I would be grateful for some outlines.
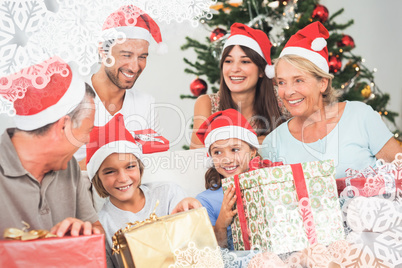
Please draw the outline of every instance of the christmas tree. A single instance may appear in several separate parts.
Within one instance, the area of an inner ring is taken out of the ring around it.
[[[383,94],[374,81],[375,70],[369,70],[364,64],[364,59],[351,51],[356,47],[352,37],[344,33],[347,28],[354,23],[352,19],[340,25],[333,20],[344,12],[342,8],[330,16],[327,8],[320,4],[318,0],[283,0],[279,1],[263,0],[246,0],[240,1],[226,0],[217,3],[210,8],[215,9],[215,14],[210,20],[202,19],[202,23],[214,30],[204,43],[186,36],[186,43],[182,46],[182,50],[193,49],[197,55],[196,61],[192,62],[186,58],[183,59],[190,67],[185,69],[186,73],[193,74],[197,76],[190,86],[193,95],[181,95],[180,98],[196,98],[201,94],[206,94],[208,84],[198,77],[205,77],[214,93],[218,91],[220,74],[219,65],[219,59],[224,42],[229,35],[230,26],[236,21],[264,31],[268,36],[273,45],[271,52],[271,58],[277,58],[288,40],[296,32],[312,22],[319,21],[328,29],[330,36],[327,40],[327,45],[329,53],[329,64],[330,72],[334,75],[333,87],[341,92],[340,101],[347,100],[363,101],[369,105],[392,124],[395,128],[394,135],[401,142],[402,134],[397,128],[395,121],[398,113],[386,109],[390,98],[389,94]]]

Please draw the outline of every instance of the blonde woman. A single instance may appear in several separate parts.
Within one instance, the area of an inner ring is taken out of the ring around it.
[[[337,95],[331,85],[333,76],[329,74],[328,59],[328,52],[325,39],[330,35],[327,30],[320,22],[314,22],[292,36],[281,53],[275,64],[275,78],[278,85],[278,94],[285,106],[293,117],[269,134],[263,142],[261,153],[263,157],[273,160],[280,160],[287,164],[311,161],[331,159],[335,160],[337,178],[344,177],[346,169],[351,168],[359,170],[371,166],[375,166],[377,158],[392,162],[397,152],[402,152],[401,148],[381,119],[380,115],[369,106],[361,102],[349,101],[337,102]]]

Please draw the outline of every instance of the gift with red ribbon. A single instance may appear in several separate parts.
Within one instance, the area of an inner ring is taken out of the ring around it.
[[[327,245],[333,242],[344,238],[343,221],[336,189],[335,174],[335,168],[332,160],[286,165],[279,165],[271,162],[271,167],[257,169],[231,177],[223,179],[222,184],[225,192],[231,184],[235,189],[237,198],[236,205],[238,213],[235,217],[231,227],[235,250],[249,250],[256,247],[279,254],[300,250],[316,243]]]
[[[143,154],[148,154],[166,151],[169,150],[169,142],[168,140],[151,129],[144,129],[146,130],[141,130],[132,132],[137,144],[142,150]]]
[[[250,171],[262,168],[279,166],[283,165],[283,162],[271,162],[270,160],[266,159],[262,159],[258,156],[256,157],[254,157],[249,163],[249,171]]]
[[[346,177],[337,179],[336,182],[339,196],[348,197],[350,198],[358,196],[371,197],[385,194],[386,195],[395,194],[398,189],[402,190],[402,178],[401,174],[402,168],[394,162],[392,163],[378,163],[379,165],[375,167],[370,166],[365,169],[359,171],[359,170],[350,169],[346,170]]]
[[[105,239],[103,234],[101,235],[95,235],[72,237],[71,236],[52,238],[28,240],[23,241],[19,240],[0,240],[0,267],[14,268],[21,267],[39,267],[44,268],[49,267],[91,267],[95,268],[102,267],[107,268],[106,260]],[[43,232],[43,230],[38,230],[38,232]]]

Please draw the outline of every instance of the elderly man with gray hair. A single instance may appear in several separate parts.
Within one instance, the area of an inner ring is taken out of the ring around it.
[[[32,66],[17,73],[0,79],[2,85],[9,85],[12,90],[24,88],[24,96],[13,103],[16,114],[14,118],[16,128],[7,129],[0,138],[0,211],[1,218],[0,225],[0,233],[6,228],[14,227],[18,228],[22,227],[22,221],[26,222],[34,229],[46,229],[60,237],[69,234],[73,236],[103,233],[103,229],[93,208],[90,195],[81,176],[81,172],[78,164],[73,155],[78,148],[89,141],[89,134],[93,128],[95,108],[93,99],[95,95],[91,87],[78,79],[72,72],[69,66],[57,57],[53,57],[37,65]]]

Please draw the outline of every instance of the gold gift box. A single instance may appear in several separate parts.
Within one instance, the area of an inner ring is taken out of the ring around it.
[[[143,222],[131,224],[117,232],[113,238],[114,248],[120,267],[134,267],[138,268],[147,267],[180,267],[191,266],[197,263],[197,267],[223,267],[223,261],[209,217],[205,208],[200,208],[158,218],[151,214],[151,217]],[[205,266],[201,265],[205,262]]]

